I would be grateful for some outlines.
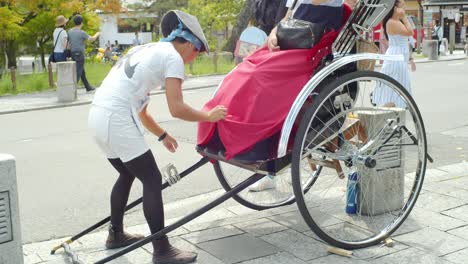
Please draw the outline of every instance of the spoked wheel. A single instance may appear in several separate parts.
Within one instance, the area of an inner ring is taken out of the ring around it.
[[[305,221],[316,234],[327,243],[342,248],[353,249],[366,247],[377,244],[392,234],[404,221],[412,209],[421,190],[426,168],[426,137],[422,118],[414,101],[407,91],[396,81],[388,76],[377,72],[367,72],[361,71],[344,75],[321,89],[302,120],[294,142],[292,161],[292,181],[295,197],[300,211]],[[324,165],[322,171],[309,191],[305,193],[302,188],[304,175],[312,173],[311,164]]]
[[[272,181],[275,187],[261,191],[251,191],[249,187],[233,197],[239,203],[249,208],[256,210],[264,210],[291,204],[295,202],[291,180],[291,168],[288,166],[273,177],[273,179],[261,179],[260,181],[265,180]],[[217,176],[223,188],[228,192],[238,184],[252,175],[252,171],[222,162],[217,161],[213,164]],[[307,178],[303,179],[305,192],[312,186],[315,180],[320,173],[320,165],[312,175],[302,176]]]

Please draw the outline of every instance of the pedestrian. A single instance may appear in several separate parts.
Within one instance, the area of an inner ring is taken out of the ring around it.
[[[148,130],[171,152],[175,152],[178,147],[177,141],[154,120],[148,109],[150,91],[161,85],[165,85],[167,102],[171,115],[186,121],[202,121],[215,122],[224,118],[227,110],[219,105],[209,112],[198,111],[184,103],[181,86],[184,79],[184,65],[193,61],[198,54],[209,49],[206,38],[196,17],[180,11],[175,10],[169,12],[162,18],[161,27],[164,37],[160,42],[133,47],[124,57],[120,59],[108,74],[94,97],[88,121],[97,143],[106,155],[109,162],[120,174],[112,190],[111,197],[111,223],[106,248],[124,247],[140,239],[142,237],[124,232],[123,223],[124,211],[132,184],[136,176],[143,183],[143,211],[151,232],[154,234],[165,227],[162,195],[162,177],[152,152],[143,138],[144,127]],[[190,263],[196,259],[197,253],[180,250],[170,245],[167,235],[153,241],[153,263]]]
[[[75,15],[73,20],[76,26],[69,30],[68,35],[70,46],[72,59],[76,62],[76,68],[77,76],[76,74],[77,82],[80,78],[88,93],[96,89],[90,85],[87,79],[84,66],[85,62],[85,42],[87,41],[94,42],[99,36],[101,32],[97,32],[94,36],[91,37],[85,32],[81,29],[83,25],[83,17],[80,15]]]
[[[108,40],[105,46],[106,48],[110,48],[111,46],[110,40]]]
[[[115,52],[120,52],[120,45],[118,41],[116,39],[114,42],[114,46]]]
[[[438,55],[440,55],[440,47],[442,42],[443,36],[443,31],[441,26],[439,22],[439,20],[435,20],[434,23],[433,29],[431,37],[433,40],[437,40],[438,41],[438,45],[437,52],[438,50]]]
[[[53,33],[54,51],[54,58],[55,62],[61,62],[66,61],[66,58],[65,51],[67,47],[68,41],[68,36],[66,30],[64,29],[68,20],[63,15],[59,15],[56,19],[55,27],[56,25],[56,27]]]
[[[413,36],[413,29],[406,16],[405,9],[405,0],[397,0],[392,10],[384,19],[382,23],[383,30],[389,45],[385,55],[403,55],[404,59],[403,61],[394,61],[384,60],[382,67],[381,72],[392,77],[400,83],[407,91],[411,93],[410,68],[415,69],[414,61],[411,55],[409,44],[409,38]],[[373,93],[372,98],[373,104],[386,107],[396,107],[405,108],[406,105],[402,97],[382,83],[378,83]]]
[[[104,54],[104,62],[106,63],[111,61],[112,55],[111,47],[106,47]]]
[[[141,42],[139,38],[138,32],[135,32],[135,37],[132,42],[132,45],[135,46],[141,45]]]

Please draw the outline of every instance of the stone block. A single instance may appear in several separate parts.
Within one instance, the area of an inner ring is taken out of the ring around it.
[[[77,84],[76,67],[76,63],[73,61],[68,61],[66,62],[62,62],[56,63],[57,71],[57,94],[59,102],[69,102],[77,100]]]
[[[423,43],[423,54],[427,56],[429,59],[430,60],[437,60],[438,58],[438,41],[436,40],[424,40]]]
[[[404,154],[398,145],[402,139],[395,134],[386,144],[375,156],[377,163],[376,168],[368,168],[363,165],[358,165],[360,173],[358,201],[358,209],[360,214],[373,216],[392,211],[401,209],[404,202],[404,187],[405,177],[403,169],[404,167]],[[403,123],[405,119],[404,109],[394,108],[393,111],[372,112],[359,114],[360,121],[368,136],[379,141],[377,144],[381,144],[394,132],[388,127],[387,131],[379,132],[391,118],[397,122]]]
[[[16,176],[16,170],[15,159],[13,156],[6,154],[0,154],[0,263],[8,263],[23,264],[23,252],[22,247],[20,219],[18,200],[18,196]]]

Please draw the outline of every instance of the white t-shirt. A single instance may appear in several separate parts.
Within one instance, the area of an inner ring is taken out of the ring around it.
[[[54,52],[61,53],[63,53],[66,47],[67,43],[67,32],[62,28],[55,28],[54,32],[53,33],[53,44],[57,43],[56,44],[54,50]],[[58,37],[60,37],[61,38],[57,40]]]
[[[138,126],[142,127],[137,115],[149,101],[149,95],[150,91],[164,84],[167,78],[177,78],[183,80],[185,75],[185,71],[183,59],[170,42],[159,42],[157,43],[151,43],[134,47],[124,57],[119,60],[106,77],[94,96],[93,105],[101,106],[114,112],[126,115],[131,114],[134,116]]]
[[[330,0],[326,2],[325,2],[319,5],[327,6],[338,7],[343,5],[344,1],[345,0]],[[308,4],[312,5],[312,0],[297,0],[296,7],[296,8],[302,4]],[[294,0],[288,0],[286,4],[286,7],[291,8],[293,3],[294,3]]]

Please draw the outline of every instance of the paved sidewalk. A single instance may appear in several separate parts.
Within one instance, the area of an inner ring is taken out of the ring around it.
[[[84,89],[78,89],[78,98],[75,102],[67,103],[58,103],[56,93],[55,91],[51,91],[29,94],[23,94],[12,96],[6,96],[0,97],[0,114],[5,114],[22,112],[36,110],[55,108],[89,104],[91,103],[93,97],[93,93],[87,94]],[[187,90],[194,89],[198,89],[215,86],[219,84],[225,75],[214,75],[212,76],[195,77],[187,79],[184,83],[183,89]],[[466,54],[457,50],[454,54],[446,56],[441,56],[439,60],[435,61],[428,60],[427,58],[414,60],[418,63],[436,62],[441,61],[462,60],[467,58]],[[157,90],[151,94],[156,94],[163,93],[163,90]]]
[[[377,246],[353,251],[353,257],[349,258],[333,255],[327,252],[327,247],[305,224],[299,214],[296,205],[258,212],[240,206],[216,208],[197,219],[170,233],[172,242],[181,248],[194,250],[199,253],[198,263],[209,264],[235,263],[250,264],[323,264],[327,263],[340,264],[354,263],[359,264],[395,263],[406,264],[434,264],[467,263],[468,255],[468,163],[465,162],[427,170],[423,190],[413,211],[405,222],[392,237],[396,243],[393,247]],[[52,247],[67,239],[63,238],[55,240],[23,245],[25,264],[52,263],[50,264],[71,263],[62,249],[53,256],[49,254]],[[76,251],[84,263],[92,263],[117,251],[104,249],[104,243],[107,233],[102,230],[86,236],[72,244],[72,248]],[[135,264],[151,264],[151,246],[147,245],[110,263]],[[166,211],[174,206],[182,206],[192,210],[212,200],[224,192],[219,191],[166,205]],[[149,233],[146,224],[129,228],[129,232]],[[172,223],[176,219],[170,219],[168,223]]]

